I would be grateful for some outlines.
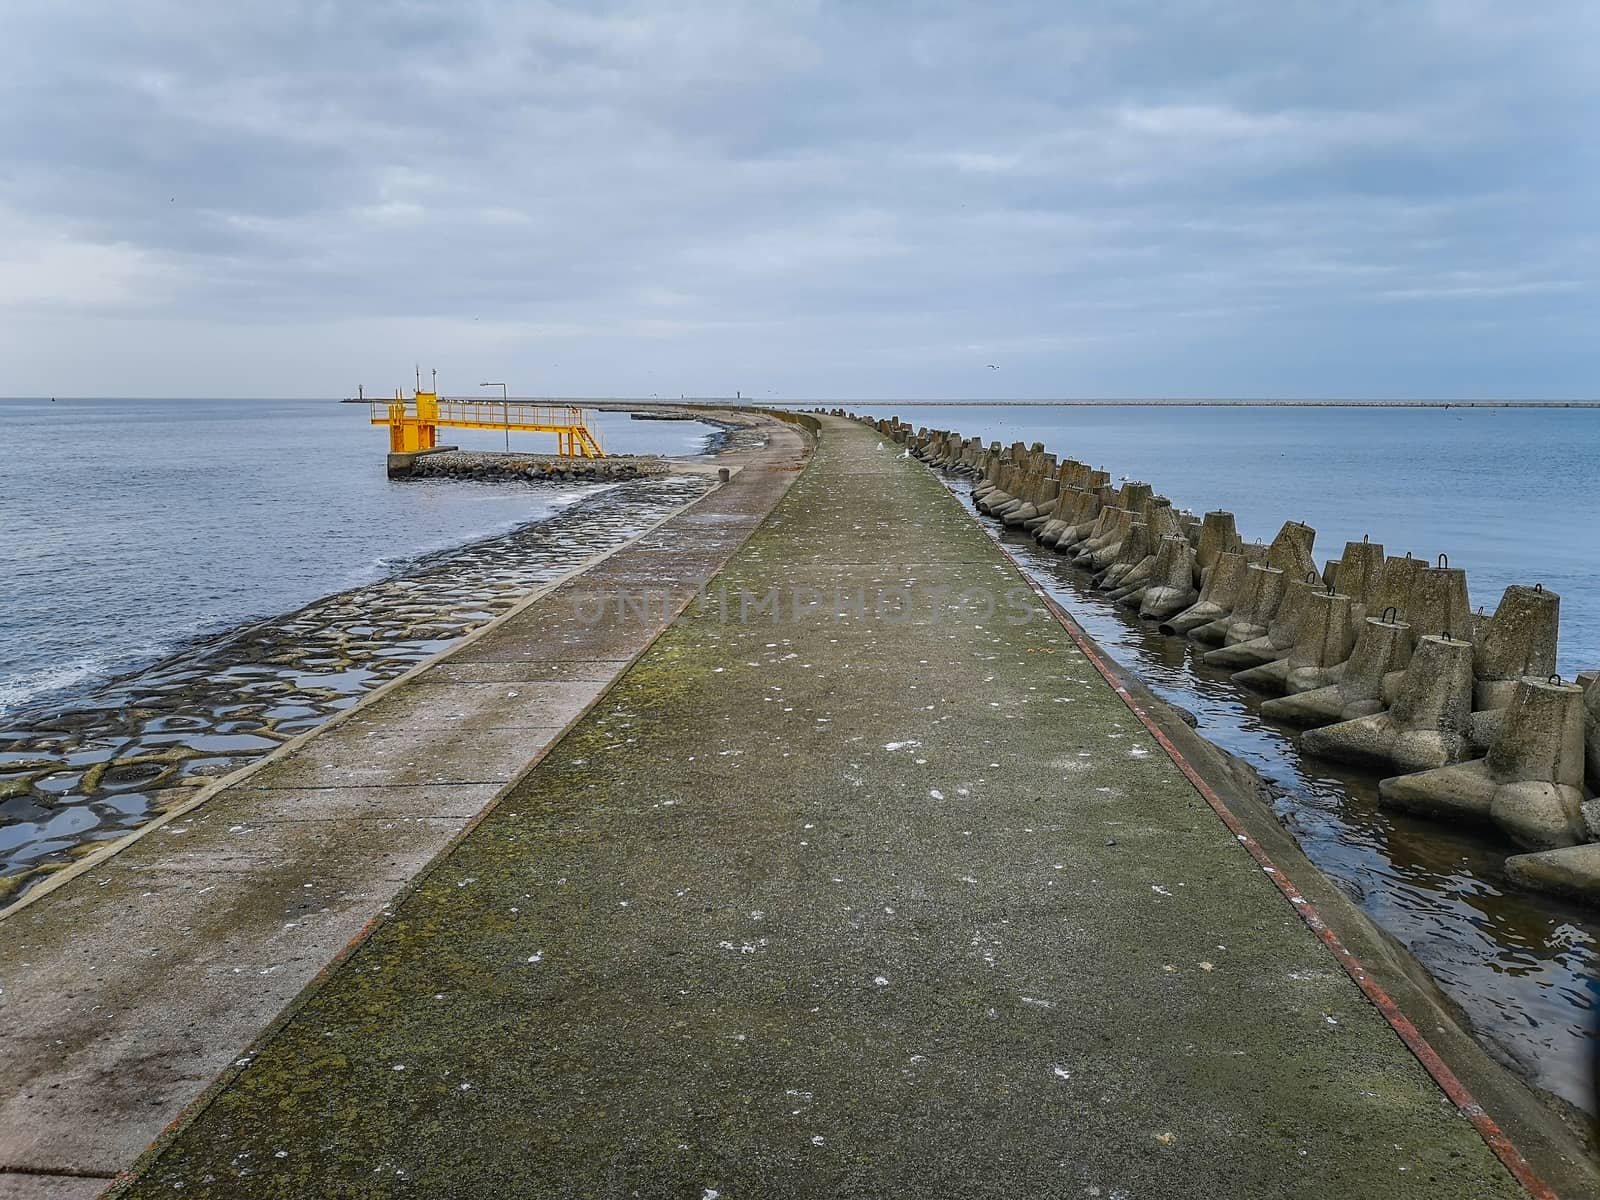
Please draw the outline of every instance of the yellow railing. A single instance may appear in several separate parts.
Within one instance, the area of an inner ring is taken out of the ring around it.
[[[391,449],[410,450],[432,448],[436,443],[435,429],[440,427],[552,433],[558,437],[558,453],[565,456],[592,458],[605,457],[598,431],[588,425],[585,412],[580,406],[472,399],[443,399],[423,392],[411,401],[396,399],[368,402],[371,424],[391,427]]]

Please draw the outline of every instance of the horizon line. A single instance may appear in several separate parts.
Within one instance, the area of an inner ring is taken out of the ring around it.
[[[1100,396],[971,399],[938,397],[757,397],[717,395],[668,397],[655,396],[545,396],[510,397],[513,401],[547,403],[673,405],[677,404],[774,405],[899,405],[963,407],[1105,405],[1144,406],[1231,406],[1470,407],[1547,407],[1600,408],[1600,398],[1492,397],[1418,397],[1409,399],[1348,397],[1156,396],[1134,397]],[[177,401],[348,403],[384,403],[389,397],[288,396],[124,395],[0,395],[0,402],[53,401],[57,402],[108,401],[118,402]]]

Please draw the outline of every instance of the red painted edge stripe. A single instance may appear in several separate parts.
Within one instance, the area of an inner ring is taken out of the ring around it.
[[[1555,1191],[1542,1179],[1508,1137],[1395,1002],[1325,922],[1319,912],[1249,834],[1228,807],[1140,705],[1100,655],[1076,620],[1043,588],[1003,543],[995,542],[1097,670],[1246,850],[1389,1024],[1444,1093],[1471,1124],[1503,1165],[1534,1200],[1560,1200]]]

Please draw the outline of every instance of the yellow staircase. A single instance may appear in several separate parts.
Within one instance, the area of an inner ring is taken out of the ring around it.
[[[477,429],[555,433],[558,440],[558,452],[561,456],[594,459],[606,457],[596,431],[587,426],[584,409],[576,406],[544,404],[524,401],[494,401],[471,398],[440,398],[436,392],[417,390],[410,402],[397,390],[393,400],[369,401],[371,424],[390,427],[390,453],[412,453],[436,448],[439,428]]]

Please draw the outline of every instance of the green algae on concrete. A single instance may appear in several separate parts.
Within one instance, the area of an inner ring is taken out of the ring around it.
[[[830,419],[811,467],[703,597],[208,1102],[121,1193],[130,1196],[717,1196],[1517,1196],[1510,1176],[940,482],[862,426]]]

